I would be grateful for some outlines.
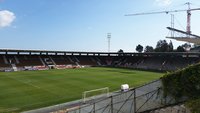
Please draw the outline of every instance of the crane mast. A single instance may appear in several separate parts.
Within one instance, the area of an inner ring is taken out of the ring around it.
[[[185,3],[188,5],[187,16],[187,23],[186,32],[189,34],[191,34],[191,14],[190,3],[189,2]]]

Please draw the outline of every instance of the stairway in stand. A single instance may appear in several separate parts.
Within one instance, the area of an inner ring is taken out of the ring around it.
[[[11,64],[12,67],[14,71],[17,71],[17,68],[15,64]]]

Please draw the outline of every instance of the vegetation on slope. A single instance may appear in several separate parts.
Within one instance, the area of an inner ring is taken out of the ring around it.
[[[164,96],[165,96],[169,95],[173,97],[177,100],[182,99],[180,98],[185,97],[189,98],[189,100],[186,105],[190,108],[193,113],[200,113],[200,64],[196,64],[188,67],[182,70],[179,70],[175,72],[166,74],[162,79],[162,81],[164,89]]]

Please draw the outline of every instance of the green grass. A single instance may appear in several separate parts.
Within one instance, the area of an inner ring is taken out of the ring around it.
[[[0,72],[0,112],[18,112],[26,110],[34,109],[66,102],[82,98],[82,92],[89,90],[105,87],[109,87],[111,91],[120,90],[120,85],[126,83],[133,87],[143,84],[161,77],[164,73],[159,73],[143,71],[139,71],[127,69],[107,68],[84,68],[80,69],[74,69],[56,70],[34,71],[9,72]]]

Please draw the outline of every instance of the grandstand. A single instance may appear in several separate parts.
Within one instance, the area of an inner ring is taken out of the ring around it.
[[[1,49],[0,52],[0,70],[2,71],[6,71],[29,70],[42,70],[54,68],[62,69],[65,68],[72,68],[90,66],[104,66],[121,67],[138,69],[153,70],[166,71],[170,71],[180,69],[192,64],[194,64],[200,61],[199,55],[200,55],[199,53],[191,52],[174,52],[166,53],[162,52],[144,53],[118,53],[110,52],[112,53],[100,52],[79,52],[57,51],[35,50],[19,50],[5,49]]]

